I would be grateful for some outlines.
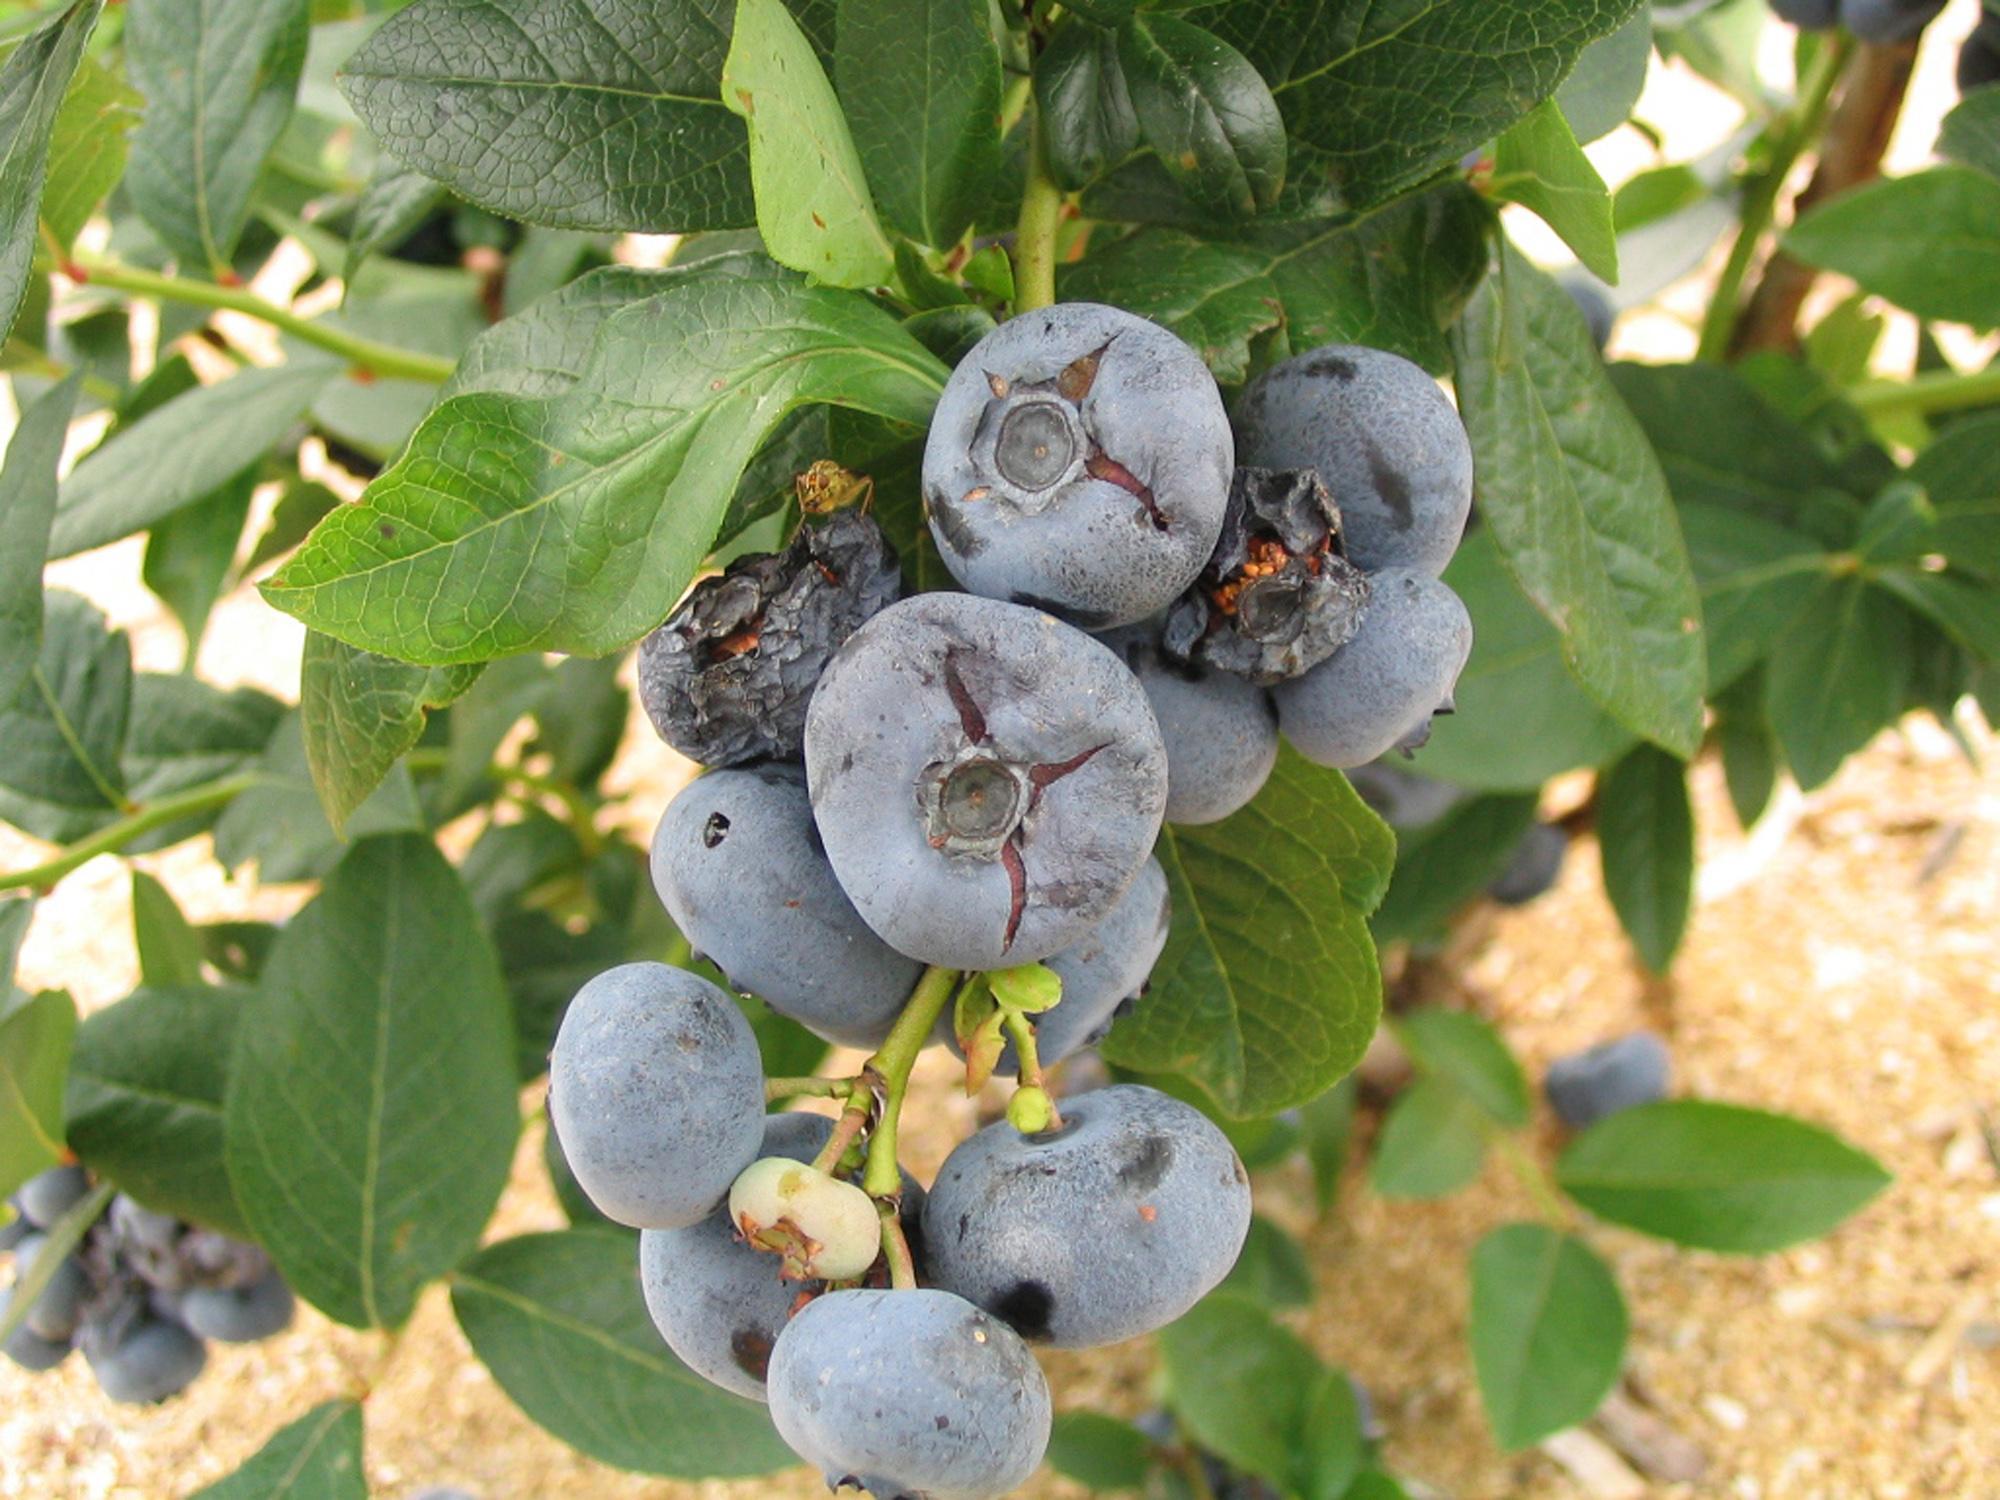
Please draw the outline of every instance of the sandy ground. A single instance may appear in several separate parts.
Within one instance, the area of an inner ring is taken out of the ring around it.
[[[1698,771],[1703,863],[1698,911],[1672,984],[1649,982],[1635,968],[1604,901],[1592,847],[1579,845],[1556,892],[1526,912],[1478,916],[1423,979],[1428,996],[1492,1016],[1536,1073],[1548,1058],[1644,1021],[1669,1032],[1683,1091],[1792,1111],[1822,1122],[1878,1155],[1895,1173],[1895,1186],[1828,1241],[1753,1263],[1675,1251],[1615,1230],[1592,1235],[1615,1265],[1632,1310],[1631,1387],[1708,1460],[1700,1481],[1623,1492],[1718,1497],[2000,1496],[2000,1167],[1980,1127],[2000,1120],[2000,745],[1975,725],[1987,768],[1971,767],[1934,727],[1916,723],[1883,739],[1818,794],[1786,800],[1747,838],[1734,824],[1712,765]],[[293,1332],[249,1349],[218,1349],[190,1395],[148,1412],[111,1406],[76,1362],[37,1378],[0,1363],[0,1497],[172,1497],[232,1470],[276,1428],[322,1398],[366,1390],[371,1488],[389,1498],[452,1482],[491,1500],[553,1496],[803,1500],[826,1492],[803,1472],[737,1484],[685,1485],[618,1474],[570,1452],[526,1421],[472,1357],[437,1290],[393,1348],[304,1312]],[[1388,1430],[1388,1462],[1435,1493],[1463,1497],[1616,1495],[1613,1480],[1584,1481],[1547,1453],[1501,1456],[1484,1433],[1463,1341],[1466,1255],[1487,1228],[1532,1213],[1532,1203],[1497,1160],[1475,1188],[1436,1205],[1382,1202],[1356,1178],[1326,1223],[1309,1223],[1302,1175],[1284,1168],[1259,1180],[1260,1207],[1307,1235],[1321,1295],[1297,1325],[1326,1359],[1346,1364],[1373,1390]],[[103,859],[74,874],[42,907],[23,960],[25,982],[69,987],[87,1008],[115,1001],[136,982],[124,867]],[[297,630],[248,597],[225,600],[202,653],[205,676],[295,692]],[[90,593],[133,633],[140,667],[176,669],[180,638],[139,584],[130,544],[57,566],[54,581]],[[141,859],[199,920],[289,911],[303,893],[226,881],[200,844]],[[1149,1345],[1049,1360],[1060,1404],[1134,1412],[1148,1405]],[[939,1057],[921,1067],[907,1156],[925,1177],[972,1121]],[[1976,7],[1958,0],[1936,32],[1895,155],[1905,165],[1923,159],[1948,98],[1949,54]],[[1676,155],[1728,136],[1733,108],[1671,71],[1655,78],[1641,113],[1676,124]],[[1685,358],[1700,276],[1621,328],[1620,352]],[[531,1132],[492,1232],[496,1237],[559,1224]],[[686,767],[636,734],[613,775],[643,825]],[[1592,150],[1613,180],[1645,164],[1615,140]],[[31,862],[37,846],[0,827],[0,868]],[[1073,1497],[1078,1488],[1044,1476],[1023,1494]],[[1546,1158],[1559,1143],[1545,1122],[1535,1146]]]

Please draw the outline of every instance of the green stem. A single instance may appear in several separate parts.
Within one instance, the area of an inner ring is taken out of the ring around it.
[[[1003,1008],[1002,1025],[1015,1046],[1017,1059],[1017,1087],[1040,1089],[1049,1100],[1048,1130],[1062,1129],[1062,1121],[1052,1093],[1047,1087],[1044,1071],[1039,1058],[1035,1026],[1023,1012]]]
[[[255,773],[245,773],[207,782],[150,802],[87,837],[64,847],[56,857],[30,868],[0,875],[0,892],[21,889],[46,889],[99,854],[115,853],[155,829],[228,803],[261,780]]]
[[[938,1018],[951,997],[960,975],[956,970],[931,965],[924,972],[892,1030],[865,1068],[862,1076],[881,1091],[881,1107],[870,1139],[862,1186],[872,1197],[893,1202],[901,1190],[901,1177],[897,1154],[898,1123],[912,1068],[919,1052],[929,1042]],[[864,1098],[865,1089],[857,1089],[853,1099]]]
[[[455,365],[450,359],[371,341],[296,314],[247,291],[143,270],[94,256],[81,256],[57,268],[83,283],[135,295],[246,314],[349,361],[358,370],[379,378],[398,378],[438,384],[450,377]]]
[[[1743,305],[1743,286],[1767,231],[1771,226],[1786,183],[1801,156],[1820,137],[1831,103],[1833,91],[1854,50],[1854,40],[1844,32],[1818,50],[1785,125],[1774,133],[1770,163],[1746,189],[1741,228],[1719,279],[1703,326],[1697,358],[1716,363],[1726,358]]]
[[[901,1223],[899,1208],[894,1202],[878,1201],[877,1208],[881,1223],[881,1242],[884,1256],[890,1276],[891,1287],[896,1290],[914,1290],[917,1286],[913,1257]]]
[[[73,370],[19,339],[9,339],[0,351],[0,362],[10,372],[28,374],[59,382],[71,374]],[[87,395],[105,406],[115,406],[124,399],[124,391],[101,377],[85,372],[81,375],[80,388]]]
[[[864,1091],[859,1086],[851,1084],[848,1096],[848,1106],[837,1119],[827,1141],[811,1163],[813,1168],[827,1174],[833,1174],[868,1120],[869,1112],[865,1104],[860,1108],[855,1107],[856,1100],[864,1098]]]
[[[1500,1154],[1533,1197],[1546,1220],[1555,1227],[1566,1230],[1572,1226],[1574,1217],[1566,1202],[1560,1197],[1543,1169],[1509,1132],[1495,1125],[1488,1133]]]
[[[2000,401],[2000,364],[1971,373],[1940,371],[1918,374],[1906,380],[1870,382],[1846,391],[1847,400],[1869,416],[1906,413],[1931,414],[1968,409]]]
[[[797,1098],[848,1098],[854,1087],[852,1080],[814,1077],[772,1077],[765,1080],[765,1101],[769,1104]]]
[[[553,799],[561,805],[586,858],[595,858],[603,849],[602,837],[596,826],[594,810],[581,791],[566,780],[544,776],[514,765],[502,765],[495,768],[500,776],[533,793]]]
[[[1014,253],[1014,298],[1012,310],[1016,315],[1052,304],[1055,300],[1056,237],[1062,211],[1062,194],[1047,168],[1043,126],[1040,114],[1031,103],[1027,177],[1016,229]]]

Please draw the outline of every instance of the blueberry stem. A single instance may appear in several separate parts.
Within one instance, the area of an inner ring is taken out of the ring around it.
[[[817,1170],[829,1174],[833,1173],[868,1121],[870,1093],[858,1080],[848,1086],[848,1106],[838,1118],[828,1140],[810,1164]]]
[[[870,1137],[862,1186],[872,1197],[893,1202],[900,1192],[901,1178],[897,1155],[898,1122],[914,1060],[929,1040],[942,1011],[951,998],[959,980],[959,971],[934,965],[925,970],[894,1027],[868,1063],[863,1074],[881,1094],[876,1125]],[[858,1089],[850,1098],[848,1113],[854,1113],[857,1102],[868,1100],[869,1089]],[[862,1102],[864,1119],[867,1105]]]
[[[1489,1133],[1500,1154],[1532,1196],[1545,1219],[1556,1228],[1566,1230],[1573,1226],[1574,1216],[1541,1167],[1508,1131],[1494,1126]]]
[[[70,1254],[109,1205],[115,1189],[109,1181],[99,1183],[87,1196],[70,1207],[46,1231],[45,1242],[28,1272],[16,1281],[6,1310],[0,1313],[0,1343],[12,1336]]]
[[[1038,1088],[1049,1096],[1048,1131],[1062,1128],[1062,1120],[1052,1092],[1047,1088],[1044,1071],[1038,1053],[1035,1025],[1024,1012],[1003,1007],[1003,1026],[1015,1045],[1017,1060],[1017,1088]]]
[[[1039,111],[1031,104],[1028,170],[1015,235],[1013,314],[1018,314],[1051,305],[1055,300],[1056,237],[1062,210],[1062,193],[1049,172],[1046,159],[1043,127]]]
[[[767,1104],[794,1098],[810,1097],[847,1099],[855,1088],[854,1080],[815,1077],[773,1077],[765,1079],[765,1097]]]
[[[917,1285],[912,1254],[901,1224],[899,1209],[894,1203],[878,1202],[877,1207],[880,1218],[883,1254],[890,1275],[891,1287],[897,1290],[915,1290]]]

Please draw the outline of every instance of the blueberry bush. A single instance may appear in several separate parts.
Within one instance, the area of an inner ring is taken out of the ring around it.
[[[1637,963],[1665,972],[1683,936],[1696,857],[1689,763],[1716,757],[1746,826],[1787,778],[1809,790],[1906,713],[2000,715],[2000,376],[1964,354],[2000,317],[2000,6],[1974,29],[1932,166],[1884,178],[1880,159],[1935,3],[1663,0],[74,0],[0,1],[0,355],[17,415],[0,473],[0,817],[50,851],[0,876],[0,945],[9,975],[41,894],[87,862],[204,840],[224,869],[310,893],[288,923],[193,923],[151,875],[132,874],[139,991],[80,1020],[69,994],[6,988],[0,1027],[5,1354],[33,1369],[80,1351],[115,1399],[164,1400],[199,1377],[205,1340],[267,1337],[302,1300],[337,1322],[392,1335],[440,1280],[474,1353],[527,1415],[602,1462],[666,1476],[752,1476],[802,1462],[882,1500],[1003,1495],[1043,1464],[1107,1493],[1395,1497],[1368,1396],[1286,1326],[1313,1286],[1300,1246],[1253,1208],[1253,1173],[1303,1154],[1324,1212],[1365,1141],[1369,1190],[1390,1198],[1449,1194],[1499,1152],[1544,1212],[1490,1233],[1468,1265],[1470,1356],[1497,1444],[1519,1449],[1591,1416],[1618,1376],[1629,1319],[1594,1226],[1753,1255],[1831,1231],[1883,1187],[1880,1166],[1811,1122],[1675,1094],[1660,1038],[1620,1037],[1549,1072],[1561,1154],[1539,1159],[1532,1085],[1496,1030],[1470,1013],[1384,1005],[1381,952],[1432,945],[1472,901],[1531,902],[1587,827]],[[1724,149],[1606,186],[1582,146],[1618,130],[1661,139],[1635,107],[1656,53],[1737,96],[1746,122]],[[363,1494],[364,1400],[300,1412],[213,1495]],[[143,533],[145,583],[185,631],[187,672],[135,671],[128,638],[43,566]],[[305,632],[296,704],[192,671],[216,601],[246,583]],[[926,1187],[898,1165],[912,1062],[937,1045],[1003,1103]],[[1157,1333],[1160,1407],[1138,1420],[1053,1407],[1034,1346],[1086,1348]],[[1712,256],[1713,291],[1687,363],[1605,362],[1616,322]],[[637,715],[706,771],[664,807],[630,808],[604,777]],[[572,1227],[496,1240],[487,1230],[526,1124]],[[1412,1063],[1393,1099],[1359,1099],[1352,1073],[1380,1025]],[[1551,273],[1513,242],[1533,217],[1575,256]],[[1772,90],[1754,54],[1783,25],[1796,87]],[[1537,820],[1554,778],[1589,789],[1558,822]],[[1918,335],[1904,369],[1878,352],[1892,315]]]

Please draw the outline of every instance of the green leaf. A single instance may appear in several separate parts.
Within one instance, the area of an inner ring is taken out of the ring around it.
[[[158,880],[140,869],[131,871],[131,895],[135,941],[143,983],[156,988],[201,983],[202,950],[199,939],[172,896]]]
[[[796,1463],[772,1430],[761,1406],[711,1387],[680,1365],[660,1340],[639,1293],[634,1236],[605,1229],[584,1228],[501,1240],[466,1263],[453,1278],[452,1307],[474,1351],[511,1398],[536,1422],[586,1454],[624,1469],[683,1478],[747,1476],[769,1472]]]
[[[1818,1127],[1792,1117],[1708,1101],[1675,1099],[1622,1111],[1593,1125],[1566,1149],[1557,1166],[1558,1186],[1597,1217],[1687,1246],[1730,1253],[1765,1254],[1826,1234],[1876,1196],[1892,1179],[1873,1158]]]
[[[1486,213],[1474,195],[1456,183],[1401,203],[1357,223],[1260,227],[1228,241],[1168,228],[1146,228],[1062,269],[1060,288],[1064,298],[1108,301],[1168,326],[1200,352],[1220,382],[1236,385],[1249,377],[1252,340],[1283,325],[1293,349],[1352,342],[1392,350],[1438,372],[1450,362],[1445,331],[1484,272]]]
[[[422,737],[429,711],[443,706],[462,694],[478,674],[478,667],[425,668],[360,650],[314,631],[307,632],[301,660],[300,713],[306,760],[330,824],[337,833],[378,788],[394,766]]]
[[[1473,1100],[1496,1124],[1513,1129],[1525,1128],[1530,1118],[1529,1088],[1523,1072],[1502,1037],[1491,1024],[1467,1012],[1427,1007],[1406,1012],[1397,1022],[1397,1032],[1418,1068],[1446,1080]]]
[[[1160,14],[1140,14],[1128,19],[1118,32],[1118,58],[1143,139],[1179,186],[1196,205],[1243,219],[1274,205],[1284,181],[1286,153],[1285,123],[1267,84],[1244,56],[1212,31]]]
[[[1306,1306],[1313,1298],[1312,1270],[1299,1243],[1274,1223],[1261,1215],[1253,1215],[1242,1251],[1219,1290],[1248,1297],[1273,1310]]]
[[[1557,100],[1550,98],[1515,124],[1496,143],[1493,192],[1534,212],[1560,236],[1587,269],[1603,281],[1614,284],[1618,281],[1617,239],[1610,194],[1598,172],[1584,154]]]
[[[96,1170],[147,1206],[239,1236],[250,1233],[229,1180],[224,1153],[224,1096],[231,1050],[245,1002],[243,993],[205,987],[196,982],[164,985],[148,977],[146,988],[89,1016],[77,1030],[65,1104],[70,1144]]]
[[[1632,743],[1633,734],[1602,711],[1563,664],[1562,639],[1509,575],[1489,530],[1482,529],[1467,537],[1443,576],[1465,603],[1474,625],[1473,650],[1455,689],[1456,713],[1433,720],[1431,741],[1420,751],[1417,766],[1427,775],[1486,790],[1534,793],[1554,774],[1607,763]],[[1536,705],[1536,733],[1519,734],[1514,714],[1522,702]],[[1405,921],[1394,886],[1379,920],[1395,920],[1400,934]]]
[[[1653,52],[1653,20],[1650,3],[1643,3],[1622,27],[1585,48],[1555,97],[1577,141],[1589,143],[1611,133],[1627,120],[1643,92]]]
[[[1767,707],[1771,722],[1801,789],[1810,790],[1829,780],[1847,756],[1901,716],[1910,668],[1911,618],[1894,598],[1858,578],[1847,577],[1818,592],[1773,649],[1767,667]]]
[[[960,239],[1000,167],[1001,67],[986,0],[839,0],[833,73],[855,152],[884,219],[903,234],[933,246],[950,247]]]
[[[876,216],[863,166],[838,100],[806,36],[779,0],[737,0],[732,44],[722,71],[722,103],[746,122],[759,233],[771,257],[824,283],[847,288],[884,284],[893,277],[894,252]]]
[[[80,63],[54,122],[40,212],[43,225],[66,251],[90,215],[119,182],[125,172],[129,132],[139,119],[143,99],[127,85],[117,64],[86,56]]]
[[[1721,692],[1769,654],[1774,645],[1826,582],[1835,558],[1811,538],[1749,511],[1685,501],[1678,507],[1683,534],[1701,591],[1710,697]]]
[[[1472,1254],[1469,1339],[1484,1404],[1497,1441],[1509,1451],[1523,1450],[1548,1435],[1589,1419],[1617,1381],[1628,1333],[1627,1310],[1611,1272],[1580,1238],[1537,1224],[1509,1224],[1487,1233]]]
[[[256,765],[257,783],[230,803],[215,826],[215,852],[218,862],[231,871],[248,862],[257,862],[260,883],[274,884],[322,877],[341,859],[345,846],[328,821],[309,770],[299,713],[287,714],[273,731]],[[396,766],[378,789],[348,818],[346,836],[358,840],[373,834],[424,828],[424,815],[407,767]]]
[[[1139,126],[1123,74],[1116,32],[1073,22],[1059,27],[1034,62],[1033,84],[1049,170],[1058,185],[1073,191],[1084,187],[1133,152],[1139,144]]]
[[[1889,567],[1875,575],[1879,585],[1938,626],[1959,645],[1983,662],[2000,662],[2000,587],[1947,572],[1934,572],[1918,567]]]
[[[1266,1477],[1289,1480],[1295,1464],[1307,1400],[1321,1367],[1300,1339],[1274,1322],[1261,1305],[1236,1293],[1213,1293],[1157,1336],[1166,1378],[1166,1401],[1197,1444],[1238,1468]]]
[[[1202,19],[1243,53],[1270,85],[1290,132],[1288,204],[1306,212],[1374,206],[1423,183],[1496,136],[1556,88],[1588,44],[1618,29],[1636,13],[1642,0],[1428,0],[1422,4],[1345,6],[1332,13],[1273,0],[1250,0],[1205,11]]]
[[[340,85],[356,112],[388,152],[486,209],[537,224],[574,229],[653,232],[732,228],[753,223],[754,211],[743,125],[721,105],[720,76],[730,37],[730,0],[422,0],[388,19],[347,63]]]
[[[11,333],[34,276],[33,261],[39,242],[40,209],[50,154],[50,139],[67,89],[101,9],[101,0],[76,0],[51,21],[26,38],[0,63],[0,343]]]
[[[31,922],[36,901],[30,896],[0,896],[0,997],[11,997],[14,991],[13,980],[20,950]]]
[[[1478,1175],[1486,1153],[1486,1116],[1476,1101],[1454,1083],[1437,1075],[1421,1078],[1397,1096],[1390,1107],[1377,1140],[1371,1167],[1371,1182],[1377,1193],[1386,1198],[1428,1199],[1446,1196],[1470,1184]]]
[[[1300,1108],[1303,1136],[1312,1176],[1315,1205],[1323,1215],[1337,1199],[1350,1152],[1358,1089],[1351,1075]]]
[[[1922,486],[1936,513],[1935,545],[1955,569],[2000,583],[2000,412],[1966,416],[1950,424],[1917,457],[1906,473],[1909,481]]]
[[[1245,809],[1216,825],[1165,828],[1156,851],[1169,879],[1174,923],[1146,1000],[1116,1026],[1102,1048],[1107,1061],[1146,1072],[1187,1074],[1237,1119],[1272,1114],[1315,1097],[1355,1065],[1373,1032],[1380,1010],[1380,977],[1365,918],[1381,898],[1393,857],[1393,836],[1338,774],[1311,766],[1286,748],[1264,789]]]
[[[1601,779],[1598,791],[1598,833],[1607,895],[1646,967],[1658,974],[1667,971],[1682,939],[1691,906],[1695,855],[1695,829],[1684,763],[1653,746],[1641,745],[1624,757]]]
[[[1958,103],[1944,118],[1936,150],[1940,156],[1980,170],[1993,177],[2000,178],[2000,89],[1985,87],[1963,94]]]
[[[1399,832],[1395,877],[1371,925],[1378,943],[1421,940],[1437,933],[1459,909],[1479,896],[1504,869],[1520,839],[1534,822],[1537,800],[1533,794],[1502,794],[1475,797],[1459,802],[1430,824]]]
[[[0,987],[0,1192],[9,1194],[38,1172],[61,1161],[64,1155],[62,1092],[76,1026],[76,1010],[68,994],[51,990],[32,996]]]
[[[153,525],[148,539],[142,573],[146,586],[169,607],[180,622],[186,638],[189,663],[195,659],[213,605],[222,594],[249,511],[257,480],[257,470],[251,467],[208,496],[173,512]]]
[[[373,254],[394,247],[410,236],[446,198],[444,186],[434,179],[389,157],[380,160],[357,201],[349,234],[346,258],[339,274],[350,285],[359,266]]]
[[[228,1171],[246,1219],[295,1291],[335,1319],[356,1326],[397,1327],[407,1319],[424,1284],[454,1266],[475,1246],[508,1175],[517,1132],[512,1024],[498,962],[457,875],[427,838],[399,834],[358,843],[278,939],[238,1030],[226,1102]]]
[[[214,274],[219,280],[228,269],[249,214],[262,167],[292,116],[309,34],[308,0],[151,0],[129,11],[124,37],[132,82],[145,99],[145,114],[132,142],[132,160],[125,184],[134,205],[188,274]]]
[[[2000,323],[2000,181],[1969,167],[1945,166],[1899,178],[1885,179],[1854,188],[1808,211],[1784,237],[1784,248],[1805,263],[1851,277],[1861,287],[1924,319],[1966,323],[1987,330]]]
[[[291,429],[319,393],[340,374],[340,366],[321,360],[247,369],[219,383],[190,390],[121,430],[77,465],[62,487],[49,553],[58,558],[95,548],[145,528],[204,498],[259,461]]]
[[[0,760],[0,789],[48,805],[81,824],[124,810],[124,781],[119,756],[125,741],[132,689],[131,654],[125,634],[109,632],[97,608],[74,594],[53,590],[45,596],[45,632],[38,659],[7,705],[0,706],[0,741],[8,750]]]
[[[57,472],[80,382],[73,376],[50,389],[22,409],[0,469],[0,704],[14,699],[39,656],[43,625],[42,567],[57,496]]]
[[[1459,401],[1475,453],[1482,512],[1511,571],[1563,636],[1566,660],[1586,688],[1610,714],[1636,733],[1687,756],[1700,744],[1705,676],[1698,595],[1661,470],[1643,431],[1611,387],[1581,313],[1560,286],[1504,245],[1500,270],[1475,294],[1456,336]]]
[[[452,397],[425,418],[403,459],[373,484],[360,503],[335,510],[263,589],[269,601],[323,633],[405,660],[436,665],[539,649],[598,655],[624,646],[658,623],[700,568],[746,463],[788,410],[810,403],[834,403],[921,425],[943,384],[944,368],[888,315],[853,295],[774,281],[696,278],[612,315],[599,327],[588,368],[573,389],[548,400],[479,394]]]
[[[1152,1464],[1153,1444],[1146,1434],[1130,1423],[1094,1411],[1077,1410],[1058,1413],[1054,1419],[1046,1460],[1056,1472],[1096,1492],[1136,1492],[1145,1484]]]
[[[1367,1457],[1367,1448],[1355,1385],[1344,1370],[1333,1369],[1320,1372],[1307,1398],[1299,1466],[1299,1492],[1304,1500],[1339,1500],[1349,1495]]]
[[[80,1248],[86,1231],[103,1215],[114,1193],[110,1184],[100,1183],[59,1215],[44,1233],[44,1241],[31,1268],[13,1280],[7,1305],[0,1309],[0,1343],[10,1339],[66,1260]]]
[[[224,691],[184,674],[139,673],[134,677],[129,727],[122,762],[129,796],[141,803],[248,769],[266,750],[287,711],[280,701],[252,687]],[[167,825],[127,846],[130,853],[167,847],[205,829],[221,814],[212,811]]]
[[[1775,791],[1780,764],[1780,749],[1764,706],[1764,680],[1760,670],[1746,676],[1716,700],[1716,737],[1722,758],[1728,794],[1739,823],[1747,830],[1761,818]]]
[[[337,1400],[324,1403],[275,1433],[260,1450],[233,1473],[197,1492],[191,1500],[367,1500],[367,1486],[363,1463],[363,1412],[358,1400]]]

